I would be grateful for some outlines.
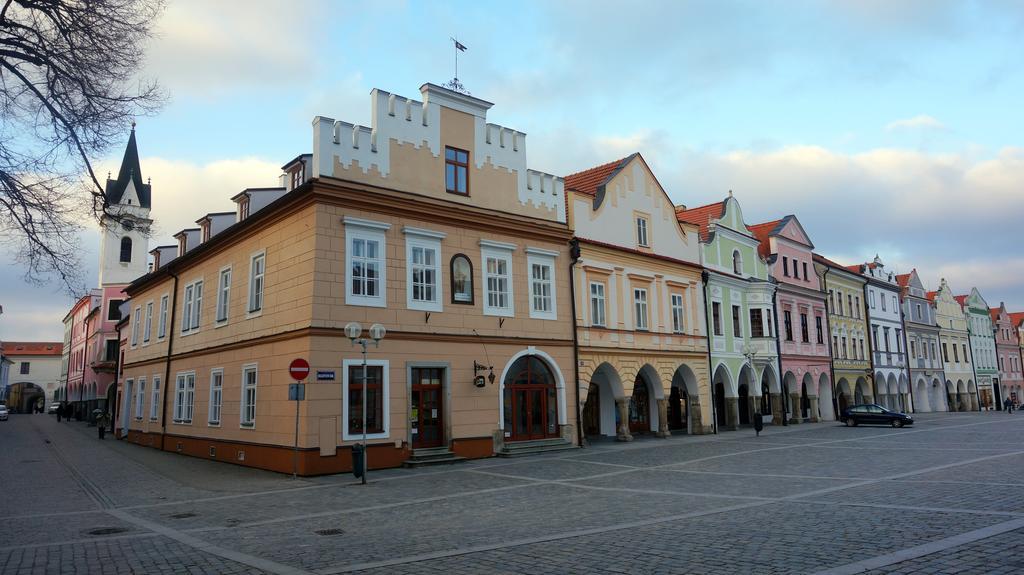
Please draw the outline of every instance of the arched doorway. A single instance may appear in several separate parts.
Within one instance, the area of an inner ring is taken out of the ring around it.
[[[942,383],[935,377],[929,387],[929,404],[933,411],[937,412],[944,411],[948,411],[948,405],[945,405],[943,397],[944,396]]]
[[[857,380],[854,392],[854,400],[856,404],[862,404],[866,403],[867,398],[871,397],[870,392],[867,388],[867,381],[862,377],[857,379]]]
[[[742,383],[739,387],[738,392],[738,408],[739,410],[738,417],[740,425],[751,425],[750,410],[750,397],[749,388],[746,383]]]
[[[592,376],[582,413],[583,426],[585,435],[589,437],[616,437],[619,433],[621,418],[618,410],[617,403],[625,401],[624,393],[619,374],[613,366],[606,362],[598,366]]]
[[[973,380],[969,379],[966,385],[968,397],[965,410],[970,411],[979,409],[978,402],[978,392],[976,384]]]
[[[1004,399],[1003,390],[998,379],[993,378],[992,383],[995,406],[995,410],[1003,410],[1003,403]]]
[[[672,385],[670,393],[668,407],[668,422],[670,431],[683,432],[687,432],[687,394],[685,389],[675,385]]]
[[[811,419],[811,410],[809,390],[814,385],[813,378],[810,373],[805,373],[801,384],[800,405],[800,414],[801,420],[806,422]],[[816,419],[817,414],[814,414]]]
[[[852,395],[849,383],[845,378],[841,378],[838,382],[837,386],[838,400],[838,404],[841,415],[851,404]]]
[[[507,370],[503,383],[504,429],[507,440],[516,441],[559,437],[558,418],[558,403],[556,379],[546,362],[537,355],[522,355]]]
[[[669,431],[693,433],[695,424],[699,429],[702,425],[701,413],[699,413],[700,393],[695,374],[687,365],[681,364],[676,368],[672,378],[668,409]]]
[[[875,388],[874,403],[883,407],[889,407],[888,402],[888,394],[886,380],[884,376],[881,372],[875,372],[874,377]],[[857,403],[864,403],[863,397],[872,395],[870,391],[861,391],[862,396],[862,400]],[[860,387],[859,381],[857,386]]]
[[[922,376],[915,385],[916,394],[913,403],[913,412],[921,412],[936,411],[932,407],[929,394],[929,386]]]
[[[33,413],[39,409],[45,401],[45,391],[33,382],[18,382],[8,386],[7,392],[6,403],[9,409],[17,413]]]
[[[796,410],[800,407],[793,405],[794,401],[791,397],[795,394],[799,394],[798,382],[794,373],[789,370],[784,376],[781,397],[781,403],[782,411],[781,416],[791,422],[795,422]]]
[[[724,364],[719,364],[715,371],[713,392],[714,394],[714,407],[716,423],[719,429],[735,430],[738,414],[730,412],[735,409],[734,402],[726,399],[734,397],[732,377]]]
[[[819,376],[818,385],[819,408],[820,416],[822,421],[833,421],[836,419],[835,408],[833,401],[833,392],[831,382],[827,373],[823,373]]]
[[[958,380],[956,390],[956,399],[957,411],[961,412],[968,411],[968,404],[966,400],[966,385],[962,381]]]

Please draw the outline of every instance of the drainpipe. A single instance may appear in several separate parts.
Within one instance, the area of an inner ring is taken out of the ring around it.
[[[701,278],[703,286],[704,302],[705,331],[708,354],[710,404],[712,415],[712,427],[714,435],[718,433],[717,414],[717,407],[715,402],[714,385],[714,376],[711,356],[712,338],[712,330],[710,321],[708,315],[708,295],[707,290],[709,278],[709,272],[706,270],[701,270]]]
[[[869,331],[866,338],[870,341],[875,332],[875,328],[872,326],[870,313],[867,304],[869,294],[868,289],[870,281],[864,283],[863,292],[864,297],[863,300],[865,317]],[[871,366],[869,369],[872,382],[871,387],[875,404],[879,403],[878,384],[874,376],[874,358],[873,354],[875,350],[872,350],[872,353],[868,354]],[[886,296],[880,295],[880,299]],[[878,349],[879,353],[881,353],[881,349]],[[884,328],[882,331],[884,335]],[[888,341],[885,343],[888,345]]]
[[[113,384],[115,392],[114,394],[113,409],[110,419],[111,430],[110,428],[111,435],[115,433],[119,412],[119,402],[117,399],[117,390],[120,386],[121,356],[120,350],[121,328],[115,325],[117,334],[118,352],[115,356],[115,364],[114,368],[115,380]]]
[[[784,427],[788,425],[788,419],[785,412],[785,391],[783,387],[781,368],[781,353],[780,334],[778,328],[777,299],[777,286],[773,292],[772,311],[772,322],[775,335],[775,340],[777,355],[777,377],[779,377],[780,393],[781,404],[783,412],[781,415]],[[772,283],[778,283],[773,278]],[[770,400],[770,392],[769,390],[769,402]]]
[[[972,333],[971,328],[971,322],[967,320],[968,346],[968,350],[972,367],[972,373],[974,377],[976,398],[978,402],[979,410],[981,412],[982,403],[980,397],[980,385],[979,385],[975,359],[973,355],[973,342],[971,338]],[[968,309],[968,314],[970,313]]]
[[[578,239],[573,237],[570,241],[570,254],[569,277],[573,346],[573,365],[574,379],[576,391],[575,396],[575,409],[578,445],[582,448],[584,444],[584,433],[582,427],[582,419],[579,394],[580,387],[579,378],[579,353],[578,334],[576,322],[577,318],[575,287],[575,266],[580,258],[580,249]]]
[[[172,291],[172,300],[170,313],[166,326],[168,333],[168,345],[166,354],[165,371],[162,394],[161,437],[160,449],[165,451],[165,443],[167,424],[167,400],[168,390],[170,386],[170,376],[171,360],[173,347],[175,318],[176,318],[176,308],[179,278],[177,274],[169,272],[174,279]]]
[[[834,311],[834,305],[830,305],[831,301],[827,294],[827,277],[830,270],[827,266],[824,269],[822,284],[823,293],[826,294],[826,303],[825,308],[826,346],[829,351],[829,356],[830,386],[832,390],[832,396],[834,420],[839,421],[840,417],[837,386],[835,375],[834,361],[836,350],[832,349],[832,340],[830,320],[830,316]]]

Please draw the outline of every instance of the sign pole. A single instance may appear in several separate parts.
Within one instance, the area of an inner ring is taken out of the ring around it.
[[[309,363],[305,359],[297,358],[289,364],[289,375],[297,382],[289,385],[289,400],[294,400],[296,405],[295,412],[295,431],[293,451],[293,479],[297,479],[298,455],[299,429],[299,417],[300,415],[299,402],[305,399],[305,384],[303,383],[310,371]]]
[[[293,479],[297,479],[298,450],[299,426],[299,401],[295,400],[295,431],[293,457]]]

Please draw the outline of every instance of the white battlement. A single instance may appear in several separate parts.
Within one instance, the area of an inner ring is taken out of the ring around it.
[[[491,103],[426,83],[421,89],[423,100],[418,101],[377,89],[371,90],[371,128],[317,115],[313,120],[314,141],[311,177],[334,176],[335,163],[350,170],[355,162],[364,175],[373,169],[386,179],[392,170],[390,159],[391,142],[426,149],[436,158],[442,157],[441,130],[441,107],[473,115],[474,124],[473,166],[482,170],[489,164],[495,168],[506,170],[516,176],[518,199],[522,205],[532,204],[555,212],[558,221],[565,222],[564,187],[560,177],[527,170],[526,157],[526,133],[485,121]]]

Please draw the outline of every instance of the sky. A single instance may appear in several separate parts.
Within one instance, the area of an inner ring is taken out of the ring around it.
[[[458,77],[473,95],[494,103],[487,120],[526,132],[530,168],[563,176],[640,151],[675,203],[693,207],[722,200],[732,189],[750,225],[795,213],[821,254],[849,265],[879,258],[898,273],[916,268],[930,290],[944,277],[958,294],[977,286],[990,305],[1024,311],[1024,258],[1018,239],[1024,212],[1024,3],[1017,1],[892,0],[752,2],[714,1],[358,2],[239,0],[170,0],[146,53],[145,77],[158,80],[171,97],[157,116],[138,118],[137,136],[143,174],[152,179],[156,232],[150,247],[171,243],[171,236],[208,212],[234,209],[229,198],[245,187],[274,185],[283,163],[312,148],[311,120],[315,114],[368,125],[372,87],[417,99],[423,82],[443,83],[454,76],[452,35],[469,48],[459,56]],[[25,273],[0,250],[0,340],[59,340],[71,299],[59,285],[30,286],[21,279]],[[96,284],[99,240],[94,226],[83,217],[82,258],[87,285]],[[98,159],[100,173],[117,170],[123,146]]]

